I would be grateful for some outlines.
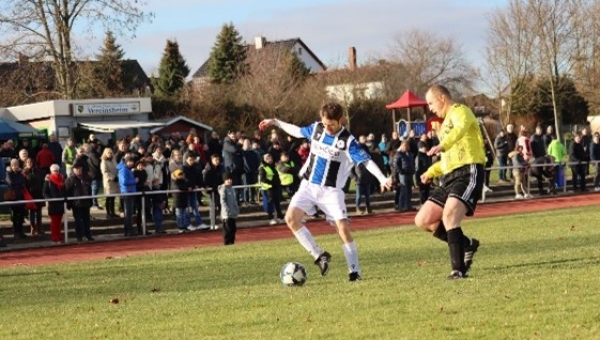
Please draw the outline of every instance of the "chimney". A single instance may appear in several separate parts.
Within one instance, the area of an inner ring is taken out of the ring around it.
[[[357,66],[356,55],[356,51],[355,47],[350,47],[348,53],[348,55],[349,69],[353,71],[356,70]]]
[[[262,36],[256,36],[255,39],[255,47],[257,50],[262,48],[265,47],[266,43],[266,38]]]

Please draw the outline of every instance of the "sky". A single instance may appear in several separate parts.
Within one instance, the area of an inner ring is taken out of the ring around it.
[[[142,24],[138,29],[135,38],[119,36],[117,42],[123,47],[126,59],[137,59],[149,76],[156,73],[167,39],[176,40],[193,74],[208,57],[222,26],[227,23],[233,23],[245,42],[252,43],[255,37],[261,35],[270,41],[300,38],[327,67],[338,67],[347,63],[348,47],[356,47],[358,63],[373,59],[385,59],[394,44],[394,37],[413,28],[456,38],[463,47],[468,59],[476,66],[481,66],[487,26],[487,14],[496,8],[505,6],[508,0],[301,0],[145,0],[147,4],[145,9],[156,14],[152,22]],[[97,45],[101,45],[100,38]]]

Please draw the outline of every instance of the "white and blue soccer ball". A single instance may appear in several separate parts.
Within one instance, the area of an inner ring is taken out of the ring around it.
[[[307,278],[307,273],[305,267],[301,264],[297,262],[288,262],[281,268],[280,275],[280,279],[283,285],[288,286],[302,286],[306,282]]]

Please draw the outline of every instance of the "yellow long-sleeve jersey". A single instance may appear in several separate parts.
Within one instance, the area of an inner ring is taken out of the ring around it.
[[[441,160],[433,164],[426,172],[428,177],[433,178],[445,175],[456,169],[469,164],[485,164],[486,159],[483,139],[478,122],[473,113],[466,105],[455,103],[448,112],[438,132],[438,137],[441,145],[445,151],[441,153]]]

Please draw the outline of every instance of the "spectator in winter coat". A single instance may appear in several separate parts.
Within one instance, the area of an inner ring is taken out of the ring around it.
[[[109,148],[105,148],[101,157],[100,169],[102,174],[102,179],[104,194],[119,194],[120,192],[118,178],[117,166],[113,158],[113,151]],[[107,218],[115,218],[119,216],[115,212],[115,196],[110,197],[106,197],[105,205]]]
[[[92,196],[97,197],[99,189],[102,184],[101,159],[95,149],[90,146],[93,144],[88,144],[86,153],[88,157],[87,160],[89,170],[88,175],[91,181],[91,192]],[[94,207],[101,210],[102,208],[99,203],[97,198],[92,199],[92,207]]]
[[[546,154],[546,150],[547,150],[543,137],[542,132],[543,134],[542,128],[541,126],[537,126],[535,132],[535,133],[530,139],[530,143],[532,155],[533,159],[543,158]]]
[[[65,198],[66,194],[64,182],[62,175],[60,173],[60,168],[57,163],[50,166],[50,174],[46,176],[43,189],[43,195],[45,199]],[[64,213],[64,201],[50,201],[48,204],[48,214],[50,218],[50,227],[51,239],[54,244],[63,243],[64,239],[62,233],[62,220]]]
[[[509,123],[506,127],[506,131],[507,131],[506,135],[508,143],[508,147],[509,153],[515,150],[516,150],[517,142],[518,137],[514,131],[514,125]],[[511,167],[513,166],[511,157],[508,157],[507,162],[508,160],[508,166]],[[510,171],[509,174],[510,177],[513,178],[514,171]]]
[[[223,164],[225,167],[226,171],[232,175],[233,183],[234,186],[242,184],[242,175],[244,172],[244,162],[242,146],[237,141],[235,130],[230,130],[225,138],[223,142]],[[243,191],[237,188],[238,202],[242,200]]]
[[[211,189],[211,195],[213,195],[213,201],[215,204],[216,213],[218,214],[221,208],[220,204],[220,200],[218,188],[223,182],[222,178],[226,172],[224,167],[221,163],[221,159],[219,155],[213,154],[203,170],[202,171],[204,186]]]
[[[584,192],[586,188],[585,173],[586,167],[586,163],[588,156],[585,151],[585,149],[582,140],[582,136],[576,133],[569,147],[569,163],[571,163],[572,179],[573,191],[575,192],[578,190]]]
[[[300,158],[301,161],[300,166],[303,166],[306,161],[307,161],[310,154],[310,143],[308,139],[303,139],[300,146],[298,150],[298,154]]]
[[[281,182],[271,154],[265,153],[263,156],[263,161],[259,169],[259,181],[261,185],[261,189],[263,200],[263,207],[270,220],[269,224],[272,225],[283,223],[283,214],[281,210]],[[275,219],[275,211],[277,214],[277,219]]]
[[[14,201],[22,201],[24,198],[24,190],[26,187],[26,179],[22,174],[22,170],[19,164],[19,160],[13,158],[10,162],[10,166],[6,173],[6,177],[5,181],[8,186],[8,190],[14,191]],[[11,217],[15,239],[19,239],[26,238],[23,228],[24,221],[26,210],[24,204],[12,204],[10,207],[12,212]]]
[[[57,165],[62,169],[62,158],[63,148],[60,143],[56,140],[56,136],[52,133],[49,137],[49,141],[47,144],[48,148],[53,154],[53,156]]]
[[[410,141],[404,141],[400,146],[394,160],[396,168],[398,172],[398,183],[400,186],[400,193],[398,209],[400,211],[408,211],[413,210],[411,199],[412,195],[412,188],[414,184],[413,180],[415,171],[414,161],[414,157],[410,152]]]
[[[50,173],[50,166],[55,163],[56,160],[54,155],[50,149],[48,148],[48,144],[44,143],[39,151],[36,156],[35,162],[38,169],[42,172],[44,176]]]
[[[351,176],[354,180],[356,185],[355,200],[356,213],[363,215],[372,213],[371,202],[370,197],[372,181],[372,177],[369,171],[366,169],[364,164],[355,164],[351,171]],[[362,199],[363,195],[365,199],[365,207],[364,211],[361,207]]]
[[[282,151],[280,155],[280,160],[276,164],[276,168],[279,175],[282,190],[285,191],[290,199],[294,194],[297,190],[297,186],[298,182],[296,179],[298,177],[298,173],[300,169],[296,163],[290,159],[288,152]]]
[[[600,191],[600,134],[596,133],[593,136],[592,144],[591,142],[590,147],[590,160],[592,164],[595,169],[594,184],[594,191]]]
[[[176,221],[177,227],[180,233],[187,231],[192,231],[197,230],[190,225],[190,216],[188,210],[188,197],[192,189],[189,185],[188,181],[186,181],[184,173],[181,169],[176,169],[171,175],[172,182],[171,184],[171,188],[179,191],[173,194],[174,201],[173,205],[175,210]]]
[[[194,155],[188,154],[184,162],[183,169],[184,177],[187,182],[189,187],[193,190],[199,189],[204,187],[201,168]],[[188,206],[194,214],[197,226],[190,225],[190,229],[195,230],[200,229],[205,230],[211,227],[203,223],[202,218],[200,214],[199,207],[198,193],[194,192],[190,192],[188,196]]]
[[[244,185],[256,185],[258,182],[258,170],[261,163],[261,156],[256,150],[252,148],[252,142],[248,139],[246,139],[243,144],[244,172],[242,179]],[[247,187],[243,189],[243,201],[247,203],[254,204],[258,201],[258,189],[255,187]]]
[[[92,204],[92,200],[88,198],[80,198],[78,199],[67,201],[67,207],[72,210],[73,214],[76,237],[78,242],[81,242],[84,235],[89,242],[94,240],[91,233],[90,224],[90,209]],[[65,190],[68,197],[90,196],[90,179],[84,171],[83,163],[76,162],[73,166],[71,175],[65,182]]]
[[[431,183],[423,183],[421,180],[421,175],[426,172],[432,163],[431,157],[427,155],[428,149],[426,145],[420,145],[419,152],[415,160],[415,176],[419,191],[419,198],[420,204],[424,204],[428,200],[430,193]]]
[[[499,180],[503,182],[508,182],[507,171],[508,162],[509,144],[507,136],[505,130],[501,130],[495,140],[494,146],[496,150],[496,155],[500,169],[499,170]]]
[[[45,177],[45,174],[35,167],[34,161],[29,157],[25,162],[25,166],[23,167],[22,174],[26,181],[26,185],[33,199],[43,199],[43,185]],[[45,203],[34,203],[33,206],[37,209],[29,209],[29,219],[31,226],[31,235],[43,235],[42,226],[42,217],[41,210]]]
[[[127,154],[117,166],[118,176],[118,181],[121,193],[135,193],[137,183],[132,170],[135,164],[134,157],[131,155]],[[133,223],[134,204],[135,200],[134,196],[123,196],[124,214],[124,236],[136,236],[132,229]]]

